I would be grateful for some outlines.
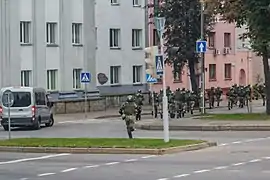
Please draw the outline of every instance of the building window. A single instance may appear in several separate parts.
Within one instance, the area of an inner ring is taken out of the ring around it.
[[[47,70],[47,89],[50,90],[56,90],[57,88],[57,70],[53,69],[55,70]]]
[[[119,0],[111,0],[111,4],[114,5],[118,5],[119,4]]]
[[[120,46],[120,29],[110,29],[110,47],[113,48],[119,48]]]
[[[111,66],[110,69],[110,80],[111,84],[120,84],[120,66]]]
[[[27,21],[21,21],[20,24],[20,42],[23,44],[28,44],[30,43],[31,29],[31,22]]]
[[[224,47],[231,48],[231,33],[224,33]]]
[[[72,23],[72,44],[78,44],[76,45],[80,44],[78,45],[82,44],[82,23]]]
[[[135,48],[141,48],[142,46],[142,30],[140,29],[133,29],[132,32],[132,47]]]
[[[182,73],[180,72],[175,72],[174,77],[174,82],[182,82]]]
[[[29,87],[30,86],[31,78],[31,71],[29,70],[25,70],[21,71],[21,86]]]
[[[133,0],[133,6],[140,6],[140,0]]]
[[[216,80],[216,64],[209,64],[209,80]]]
[[[73,89],[80,89],[81,88],[81,84],[80,80],[81,76],[80,78],[82,71],[82,69],[73,69]]]
[[[49,22],[51,23],[47,23],[46,32],[47,30],[47,43],[50,44],[56,44],[56,39],[57,27],[57,23],[53,23]]]
[[[142,66],[133,66],[133,83],[141,83],[142,81],[141,77],[142,73]]]
[[[215,32],[210,32],[208,36],[208,40],[209,44],[208,43],[209,48],[214,48],[215,46]]]
[[[230,63],[226,64],[225,63],[224,70],[224,75],[225,79],[231,79],[232,77],[232,64]]]
[[[160,38],[159,38],[157,29],[153,29],[153,46],[158,46],[160,43]]]

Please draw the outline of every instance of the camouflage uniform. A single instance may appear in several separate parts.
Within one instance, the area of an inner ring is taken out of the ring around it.
[[[143,106],[144,97],[141,91],[142,90],[138,90],[136,94],[135,95],[135,102],[138,108],[138,111],[136,115],[136,120],[141,120],[142,104]]]
[[[159,94],[158,95],[157,100],[158,98],[158,105],[159,113],[162,119],[163,117],[163,90],[161,89]]]
[[[215,95],[217,103],[217,107],[219,107],[221,99],[221,97],[223,93],[222,89],[219,87],[218,86],[215,90]]]
[[[232,86],[227,93],[226,94],[226,95],[228,99],[228,109],[231,110],[235,101],[236,97],[236,93],[235,95],[234,90]]]
[[[123,120],[125,120],[127,129],[128,135],[130,139],[133,138],[132,133],[135,129],[134,127],[135,123],[135,117],[137,113],[137,108],[138,108],[132,96],[128,96],[127,99],[127,100],[121,107],[119,111],[119,112],[121,115]]]
[[[212,88],[208,91],[207,95],[208,94],[209,103],[209,107],[210,109],[214,107],[215,94],[215,90],[214,87],[210,87]]]

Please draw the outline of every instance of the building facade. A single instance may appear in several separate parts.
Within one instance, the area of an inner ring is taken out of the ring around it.
[[[80,73],[86,71],[91,72],[91,83],[87,85],[87,91],[98,90],[104,94],[117,94],[134,92],[138,89],[145,89],[144,64],[145,30],[145,10],[143,1],[129,0],[131,1],[107,0],[19,0],[17,1],[7,0],[1,2],[1,30],[0,34],[1,42],[1,68],[1,74],[0,83],[1,87],[10,85],[23,86],[36,86],[43,87],[50,91],[57,92],[64,92],[84,89],[84,85],[80,83]]]
[[[96,82],[101,94],[110,94],[117,93],[122,94],[134,92],[139,89],[146,90],[145,77],[144,49],[145,47],[145,5],[144,0],[96,0],[96,16],[97,38],[97,51],[96,62],[98,81]]]

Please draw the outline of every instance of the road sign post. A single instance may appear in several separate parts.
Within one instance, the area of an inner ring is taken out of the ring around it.
[[[13,105],[14,101],[14,97],[13,93],[9,90],[5,90],[7,91],[4,91],[3,95],[2,100],[3,105],[8,107],[8,138],[11,139],[11,122],[10,111],[10,107]]]
[[[166,77],[165,64],[163,61],[163,81],[163,118],[163,122],[164,142],[169,142],[169,123],[168,106],[168,99],[166,91]],[[156,29],[157,29],[160,40],[161,51],[162,59],[164,61],[164,42],[163,36],[165,25],[166,20],[165,17],[155,17],[154,20]]]
[[[81,78],[81,83],[84,83],[85,92],[84,97],[84,107],[85,119],[87,119],[87,84],[91,82],[91,76],[90,72],[83,72],[82,71],[81,76],[80,80]]]

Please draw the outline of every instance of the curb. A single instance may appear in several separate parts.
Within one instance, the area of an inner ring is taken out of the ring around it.
[[[121,116],[117,114],[113,115],[107,115],[95,117],[94,119],[101,119],[114,118],[118,118],[119,117],[120,119]],[[142,113],[141,115],[152,115],[152,113],[150,112],[146,113]]]
[[[12,147],[0,146],[0,152],[8,152],[27,153],[62,153],[83,154],[144,154],[157,155],[161,155],[175,153],[187,151],[191,151],[203,149],[209,147],[217,146],[217,143],[213,142],[205,142],[203,143],[190,145],[178,147],[159,149],[138,149],[116,148],[70,148],[48,147]]]
[[[248,126],[240,125],[239,126],[233,125],[224,125],[220,126],[216,125],[215,126],[211,125],[213,126],[169,126],[169,129],[172,131],[270,131],[270,125],[252,125]],[[141,125],[135,124],[135,126],[137,129],[148,130],[163,130],[163,126],[161,125]]]

